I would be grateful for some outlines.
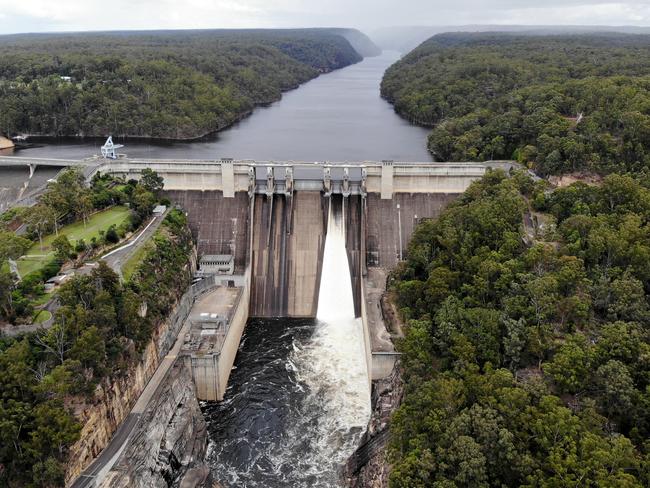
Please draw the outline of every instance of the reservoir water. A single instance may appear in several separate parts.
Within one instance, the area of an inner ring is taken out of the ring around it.
[[[377,57],[368,58],[357,64],[318,77],[283,95],[281,100],[266,107],[257,108],[253,114],[230,128],[199,142],[158,143],[127,141],[121,151],[132,157],[151,158],[215,159],[221,157],[240,159],[303,161],[355,161],[391,159],[399,161],[432,161],[426,149],[427,129],[414,126],[395,114],[392,106],[380,97],[379,87],[384,71],[399,58],[398,52],[387,52]],[[103,140],[89,141],[68,141],[20,151],[20,155],[27,157],[83,158],[98,154]]]
[[[426,149],[427,129],[412,125],[395,114],[391,105],[380,97],[379,87],[384,71],[399,58],[398,52],[386,52],[379,56],[365,59],[359,63],[321,76],[284,95],[281,100],[266,107],[257,108],[252,115],[228,129],[197,142],[148,142],[127,140],[122,151],[130,157],[160,159],[170,158],[193,159],[216,159],[222,157],[231,157],[237,159],[350,162],[372,160],[392,159],[398,161],[432,161]],[[22,193],[27,194],[57,174],[55,168],[39,168],[25,191],[28,170],[0,168],[0,211]],[[46,141],[43,146],[18,151],[14,154],[26,157],[69,158],[82,159],[99,153],[103,139],[85,140]]]

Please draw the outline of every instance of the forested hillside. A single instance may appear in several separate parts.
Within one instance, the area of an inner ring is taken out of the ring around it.
[[[0,337],[0,482],[1,487],[56,487],[64,485],[65,465],[70,446],[79,438],[81,426],[73,411],[82,411],[83,405],[93,403],[110,382],[124,375],[140,360],[156,326],[167,317],[190,282],[189,260],[193,244],[185,216],[180,210],[173,210],[165,219],[134,274],[137,278],[124,283],[103,261],[87,275],[77,275],[59,288],[58,299],[60,304],[51,327],[17,337]]]
[[[463,160],[514,159],[529,164],[543,175],[579,170],[591,170],[604,173],[622,169],[635,171],[650,167],[650,35],[594,34],[546,36],[511,34],[479,34],[457,33],[434,36],[387,70],[381,86],[382,95],[393,103],[397,112],[415,122],[434,127],[428,142],[429,149],[438,160]]]
[[[343,30],[305,29],[301,30],[239,30],[173,31],[14,35],[0,37],[0,132],[11,135],[21,133],[60,136],[129,136],[183,139],[195,138],[222,129],[250,112],[255,106],[278,100],[282,93],[322,73],[360,61],[361,56],[344,36],[350,34]]]
[[[575,185],[549,192],[544,181],[535,183],[522,173],[510,178],[499,172],[489,172],[444,212],[438,220],[420,224],[408,249],[408,259],[394,272],[392,284],[402,314],[408,321],[406,337],[399,347],[403,353],[405,397],[391,422],[393,471],[390,479],[392,488],[457,487],[650,487],[650,311],[648,297],[650,286],[650,180],[610,174],[600,186]]]

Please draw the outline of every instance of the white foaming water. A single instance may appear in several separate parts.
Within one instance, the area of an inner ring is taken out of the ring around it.
[[[305,412],[319,412],[317,416],[306,416],[291,429],[287,439],[304,442],[307,436],[312,447],[305,450],[304,468],[313,476],[308,486],[332,486],[332,479],[324,473],[329,472],[335,474],[358,445],[370,416],[370,399],[361,320],[355,318],[353,295],[345,242],[345,230],[344,219],[339,215],[334,214],[330,203],[327,235],[325,244],[317,314],[318,324],[310,341],[301,348],[295,349],[290,359],[296,366],[297,379],[309,388],[305,404]]]
[[[353,295],[349,269],[349,264],[345,244],[345,222],[341,215],[335,215],[330,202],[327,236],[324,249],[322,270],[317,313],[317,317],[320,321],[333,324],[343,320],[355,320]]]

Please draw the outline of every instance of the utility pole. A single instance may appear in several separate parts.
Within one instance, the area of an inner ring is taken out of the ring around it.
[[[397,204],[398,216],[398,222],[399,244],[399,261],[403,261],[402,240],[402,236],[401,217],[401,213],[400,204]]]

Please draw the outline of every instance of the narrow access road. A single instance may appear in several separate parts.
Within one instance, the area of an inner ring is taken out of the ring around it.
[[[131,255],[141,246],[149,240],[159,227],[170,210],[169,208],[162,215],[152,217],[145,227],[136,234],[123,243],[120,247],[97,259],[105,260],[112,270],[122,277],[121,268],[128,260]],[[45,322],[40,324],[31,324],[15,326],[9,325],[0,327],[0,332],[8,336],[16,336],[24,333],[35,332],[42,329],[45,330],[52,326],[54,314],[59,307],[57,299],[53,299],[43,308],[51,312],[52,318]],[[84,269],[84,264],[77,273],[82,274],[89,271]]]
[[[169,208],[161,215],[152,217],[143,230],[130,238],[121,246],[97,259],[104,260],[112,270],[122,277],[122,267],[128,260],[131,255],[151,238],[160,226],[170,210]]]

